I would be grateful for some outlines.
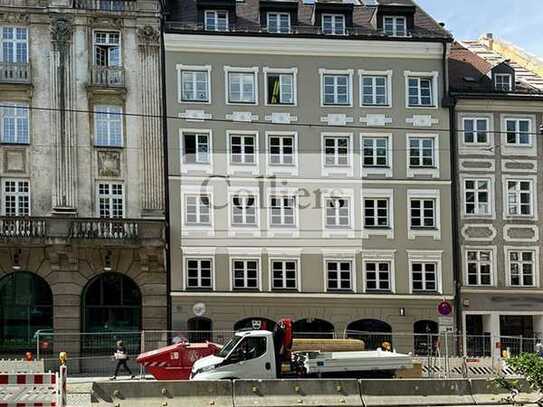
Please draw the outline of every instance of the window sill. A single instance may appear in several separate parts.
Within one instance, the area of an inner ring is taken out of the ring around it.
[[[124,149],[124,146],[115,146],[103,145],[99,145],[95,144],[94,147],[98,149],[109,149],[120,150]]]
[[[186,286],[185,291],[194,292],[210,292],[214,291],[213,288],[209,287],[187,287]]]
[[[211,101],[210,100],[204,101],[199,101],[193,100],[195,101],[182,100],[178,100],[178,103],[182,104],[186,104],[203,105],[210,105],[211,103]]]
[[[19,142],[21,143],[15,142],[8,142],[2,141],[0,144],[2,146],[29,146],[32,144],[29,142],[24,142],[26,143]]]
[[[326,292],[328,293],[341,294],[353,294],[356,292],[352,289],[333,289],[327,288]]]

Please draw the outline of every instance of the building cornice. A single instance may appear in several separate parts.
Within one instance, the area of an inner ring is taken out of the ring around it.
[[[220,36],[214,35],[174,34],[165,34],[165,51],[170,52],[228,53],[241,54],[291,55],[326,56],[401,58],[442,59],[443,55],[443,44],[439,42],[418,42],[365,40],[290,38],[237,36],[225,35]]]

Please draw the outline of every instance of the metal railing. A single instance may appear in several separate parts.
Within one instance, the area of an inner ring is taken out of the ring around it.
[[[120,220],[110,219],[82,219],[78,220],[73,220],[70,233],[70,238],[81,239],[97,239],[124,240],[136,239],[140,236],[138,232],[139,228],[138,221],[118,219]]]
[[[46,218],[30,217],[0,217],[0,239],[19,239],[42,238],[46,237],[47,231],[47,222]]]
[[[108,12],[132,12],[137,10],[137,0],[74,0],[73,5],[74,8],[79,9],[99,11]]]
[[[0,82],[5,83],[20,83],[27,84],[31,83],[31,65],[28,63],[18,63],[0,62]]]
[[[91,82],[92,86],[101,87],[112,87],[114,88],[125,87],[125,71],[123,67],[117,66],[105,66],[93,65],[91,69]]]
[[[47,0],[0,0],[0,6],[3,7],[18,7],[16,8],[25,7],[47,7]]]

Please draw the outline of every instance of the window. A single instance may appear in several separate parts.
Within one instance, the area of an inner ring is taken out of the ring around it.
[[[484,118],[481,119],[477,118],[463,118],[464,140],[464,144],[488,144],[488,119]]]
[[[533,201],[532,197],[533,193],[532,188],[532,181],[528,180],[506,180],[507,188],[507,214],[511,216],[533,216]]]
[[[232,224],[236,226],[257,226],[256,207],[256,195],[232,195]]]
[[[2,100],[0,109],[1,131],[1,143],[25,144],[29,144],[29,104],[4,102]]]
[[[186,279],[187,288],[208,289],[212,288],[212,259],[197,259],[187,258],[186,261],[186,275],[187,281]]]
[[[509,271],[510,285],[513,286],[521,287],[525,286],[530,287],[535,285],[535,260],[534,251],[512,250],[508,252],[509,260]]]
[[[388,139],[385,137],[363,137],[363,167],[389,167],[388,156]]]
[[[407,26],[405,17],[397,16],[384,16],[383,19],[383,30],[385,34],[392,36],[397,36],[402,37],[407,35]]]
[[[117,32],[94,31],[94,64],[100,66],[121,66],[120,38],[120,33]]]
[[[408,106],[412,107],[423,106],[434,106],[433,93],[433,78],[415,77],[408,77]]]
[[[26,180],[3,180],[3,216],[30,216],[30,183]]]
[[[209,70],[181,70],[181,101],[186,102],[209,102],[210,100],[209,84],[210,74]]]
[[[229,26],[228,19],[228,11],[209,10],[205,10],[205,31],[228,31]]]
[[[412,198],[410,201],[410,213],[411,229],[432,229],[436,228],[436,203],[435,199]]]
[[[297,289],[297,260],[281,260],[271,259],[272,285],[272,289]]]
[[[185,195],[185,225],[211,225],[210,210],[210,196],[205,194],[198,195],[194,194],[195,195]]]
[[[324,165],[327,166],[342,167],[346,167],[350,166],[350,137],[346,136],[323,136],[324,148]]]
[[[365,273],[365,277],[366,287],[365,287],[367,291],[391,291],[391,263],[382,261],[364,261]]]
[[[273,33],[290,33],[290,13],[268,12],[267,15],[267,28],[268,32]]]
[[[184,163],[201,164],[208,164],[210,161],[209,142],[210,142],[208,133],[187,133],[189,132],[183,134],[183,145],[184,149],[183,154],[183,159]]]
[[[497,91],[505,91],[507,92],[512,91],[512,75],[510,74],[495,74],[495,87]]]
[[[323,105],[351,105],[351,88],[350,83],[351,77],[347,74],[323,74],[322,81],[323,79],[323,96],[322,94]]]
[[[97,198],[98,202],[98,216],[101,218],[122,218],[124,215],[124,193],[122,184],[114,183],[98,183],[98,194]]]
[[[327,281],[327,286],[328,290],[353,290],[352,261],[334,261],[330,260],[326,261]]]
[[[364,198],[363,202],[364,208],[364,228],[390,228],[389,211],[389,200],[386,198]]]
[[[249,360],[255,359],[260,357],[266,353],[267,347],[267,342],[266,338],[262,337],[244,337],[240,342],[240,343],[228,358],[228,363],[236,363]]]
[[[256,162],[256,136],[254,135],[231,134],[229,137],[230,139],[230,160],[231,164],[238,165],[254,165]]]
[[[350,227],[350,200],[347,198],[343,198],[331,197],[325,199],[326,209],[326,227],[331,228],[339,227],[340,228],[346,228]]]
[[[0,47],[1,45],[0,61],[10,63],[24,64],[28,63],[28,32],[27,28],[21,27],[0,27]]]
[[[492,252],[489,250],[466,250],[466,257],[467,284],[474,286],[488,286],[492,285]]]
[[[362,94],[362,106],[386,106],[389,104],[388,97],[388,91],[387,87],[388,77],[384,76],[363,75],[361,78]]]
[[[322,31],[324,34],[335,35],[345,35],[345,16],[337,14],[322,14]]]
[[[426,137],[409,137],[409,163],[410,167],[435,167],[434,146],[434,138]]]
[[[295,209],[296,201],[294,196],[290,196],[286,195],[283,196],[279,195],[270,195],[270,218],[271,226],[275,227],[278,226],[296,226]]]
[[[252,72],[228,72],[228,102],[231,103],[256,104],[256,73]]]
[[[437,283],[437,264],[432,262],[411,262],[412,284],[412,289],[414,292],[419,291],[429,291],[434,292],[438,290]]]
[[[98,0],[98,9],[104,11],[123,11],[127,10],[127,5],[124,1],[120,0]]]
[[[233,283],[233,289],[259,289],[259,260],[255,259],[232,259]]]
[[[290,166],[295,165],[295,137],[292,135],[269,135],[269,165],[277,165]]]
[[[481,215],[485,216],[491,214],[490,199],[490,181],[487,179],[464,179],[464,195],[465,215]]]
[[[123,134],[122,109],[120,106],[108,105],[95,105],[95,141],[97,146],[118,147],[123,147]]]
[[[531,145],[532,143],[530,132],[531,130],[531,121],[527,119],[506,119],[506,138],[507,144],[524,145]]]
[[[267,104],[274,105],[291,105],[295,104],[295,77],[294,73],[282,73],[266,72],[267,84]]]

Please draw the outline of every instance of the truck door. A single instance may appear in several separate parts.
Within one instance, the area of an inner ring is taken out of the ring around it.
[[[264,379],[271,378],[275,378],[275,363],[273,354],[274,352],[273,347],[267,337],[245,337],[231,353],[226,361],[230,366],[227,370],[232,371],[236,378],[244,379],[259,378]]]

